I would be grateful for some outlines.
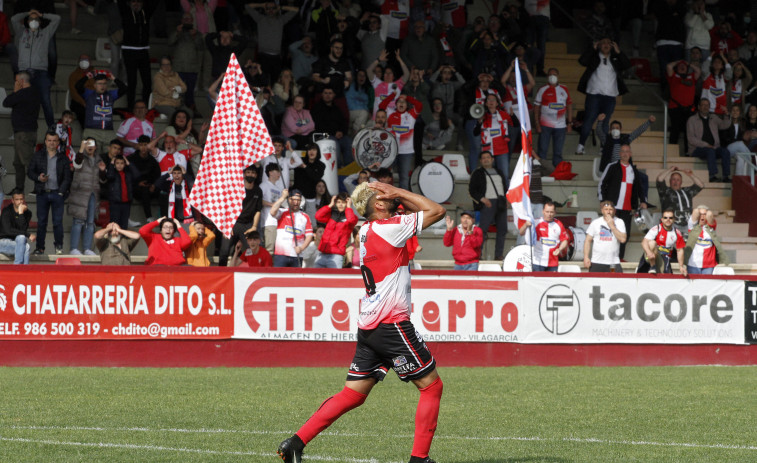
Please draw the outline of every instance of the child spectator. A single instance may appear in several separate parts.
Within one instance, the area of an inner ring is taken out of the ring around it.
[[[192,242],[186,253],[186,260],[189,265],[197,267],[207,267],[211,265],[207,255],[207,248],[215,239],[215,234],[207,227],[203,223],[195,221],[190,226],[190,238]]]
[[[117,155],[101,175],[107,183],[106,190],[107,198],[110,205],[110,216],[111,222],[117,223],[120,228],[127,229],[129,225],[130,210],[133,197],[133,187],[134,179],[138,174],[125,156]]]
[[[266,249],[260,246],[261,241],[259,231],[250,228],[245,235],[249,248],[242,253],[242,242],[237,242],[232,258],[231,267],[241,266],[245,266],[253,268],[259,268],[272,267],[273,264],[271,256]]]
[[[75,151],[71,148],[72,136],[72,131],[71,124],[76,117],[72,111],[68,110],[64,110],[61,116],[61,118],[55,126],[55,131],[58,135],[60,139],[60,145],[65,151],[70,160],[74,161]]]

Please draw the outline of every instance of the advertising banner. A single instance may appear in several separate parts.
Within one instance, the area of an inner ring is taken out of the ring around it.
[[[366,293],[363,281],[359,274],[340,275],[312,274],[271,274],[238,273],[236,277],[235,338],[275,340],[355,341],[360,298]],[[518,342],[523,335],[519,323],[519,278],[487,278],[474,276],[443,275],[413,276],[412,283],[413,309],[411,319],[417,329],[427,341],[477,342]]]
[[[757,282],[751,281],[747,281],[745,284],[744,298],[745,310],[745,342],[752,344],[757,344]]]
[[[524,317],[523,321],[527,326],[527,336],[521,342],[534,343],[637,343],[660,344],[700,344],[711,343],[744,344],[744,282],[712,279],[690,280],[685,279],[585,278],[523,278],[522,285],[523,305],[529,308],[530,317]]]
[[[414,275],[412,279],[412,322],[425,340],[435,342],[595,343],[692,344],[718,343],[744,344],[744,301],[745,281],[713,280],[607,278],[555,278],[526,276],[479,277],[479,275]],[[361,275],[237,273],[235,284],[235,338],[270,340],[355,341],[360,298],[366,294]]]
[[[109,266],[107,272],[95,267],[73,271],[22,271],[16,267],[5,266],[0,272],[0,340],[103,339],[209,339],[230,338],[233,333],[233,274],[198,270],[177,272],[167,269],[133,271],[129,268],[119,269]]]

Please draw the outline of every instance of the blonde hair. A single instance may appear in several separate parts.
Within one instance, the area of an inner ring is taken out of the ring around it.
[[[373,189],[369,188],[369,182],[363,182],[356,187],[351,196],[352,202],[359,215],[365,216],[366,209],[370,200],[376,193]]]

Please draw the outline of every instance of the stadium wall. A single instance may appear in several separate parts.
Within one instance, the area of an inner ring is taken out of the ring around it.
[[[732,187],[732,205],[735,212],[735,221],[749,224],[749,236],[757,236],[757,208],[754,207],[754,198],[757,198],[757,188],[751,184],[749,176],[734,176]]]
[[[265,273],[233,272],[226,269],[176,269],[84,267],[76,269],[42,266],[0,272],[0,366],[206,367],[347,367],[353,355],[358,301],[365,292],[361,276],[355,271],[273,270]],[[413,322],[427,341],[441,366],[502,366],[535,365],[573,366],[738,365],[757,365],[757,350],[750,344],[757,341],[757,277],[704,277],[688,280],[675,275],[639,278],[635,275],[568,275],[477,272],[421,271],[413,275]]]

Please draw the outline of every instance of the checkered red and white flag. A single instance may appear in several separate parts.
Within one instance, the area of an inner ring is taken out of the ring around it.
[[[232,53],[215,108],[199,171],[189,197],[190,204],[211,220],[226,237],[231,237],[233,227],[241,212],[245,192],[243,180],[243,169],[273,152],[272,141],[248,84],[243,74],[236,56]]]

